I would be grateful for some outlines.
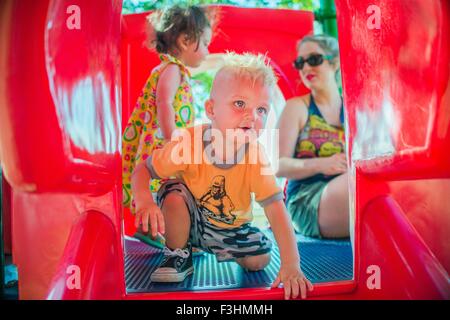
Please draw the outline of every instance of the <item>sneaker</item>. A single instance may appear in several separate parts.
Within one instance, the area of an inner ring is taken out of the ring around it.
[[[158,268],[151,274],[150,280],[153,282],[182,282],[188,275],[192,274],[194,270],[193,266],[192,255],[190,245],[186,249],[179,249],[171,250],[165,246],[164,251],[164,257],[162,262]]]

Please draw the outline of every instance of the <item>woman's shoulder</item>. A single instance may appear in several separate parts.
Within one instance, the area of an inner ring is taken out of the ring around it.
[[[295,116],[293,115],[303,116],[308,113],[308,109],[310,98],[310,94],[305,94],[307,95],[293,97],[287,100],[284,112],[286,113],[286,111],[290,115]]]
[[[292,107],[303,108],[307,109],[310,101],[310,95],[308,92],[308,94],[301,96],[292,97],[286,101],[286,106]]]

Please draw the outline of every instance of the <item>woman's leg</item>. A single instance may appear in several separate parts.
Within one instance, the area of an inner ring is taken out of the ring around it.
[[[252,256],[248,256],[243,258],[239,258],[235,261],[242,267],[250,271],[258,271],[264,269],[269,263],[271,258],[270,253],[260,255]]]
[[[330,181],[325,188],[323,192],[319,206],[318,219],[319,227],[321,235],[326,238],[340,238],[349,236],[349,204],[348,181],[348,174],[344,173]]]
[[[164,199],[161,209],[164,217],[165,225],[165,232],[166,246],[171,249],[181,248],[181,249],[185,248],[189,238],[190,226],[191,222],[189,212],[184,199],[178,192],[171,192]]]

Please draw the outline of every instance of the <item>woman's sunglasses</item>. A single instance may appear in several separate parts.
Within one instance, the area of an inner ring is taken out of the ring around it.
[[[309,58],[304,59],[303,57],[297,57],[297,58],[294,62],[294,67],[298,70],[302,70],[304,66],[305,62],[306,63],[313,67],[321,65],[324,61],[325,60],[329,60],[333,57],[329,56],[320,54],[313,54],[308,57]]]

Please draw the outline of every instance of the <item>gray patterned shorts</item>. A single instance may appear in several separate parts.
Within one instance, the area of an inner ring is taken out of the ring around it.
[[[191,224],[189,240],[192,246],[200,248],[209,253],[214,254],[219,262],[231,261],[248,256],[255,256],[265,254],[271,252],[272,242],[257,227],[251,226],[249,222],[236,228],[228,229],[218,227],[209,222],[208,220],[201,212],[194,197],[182,180],[173,179],[165,182],[158,191],[157,198],[157,204],[161,207],[165,198],[169,193],[176,192],[182,196],[190,212]]]

